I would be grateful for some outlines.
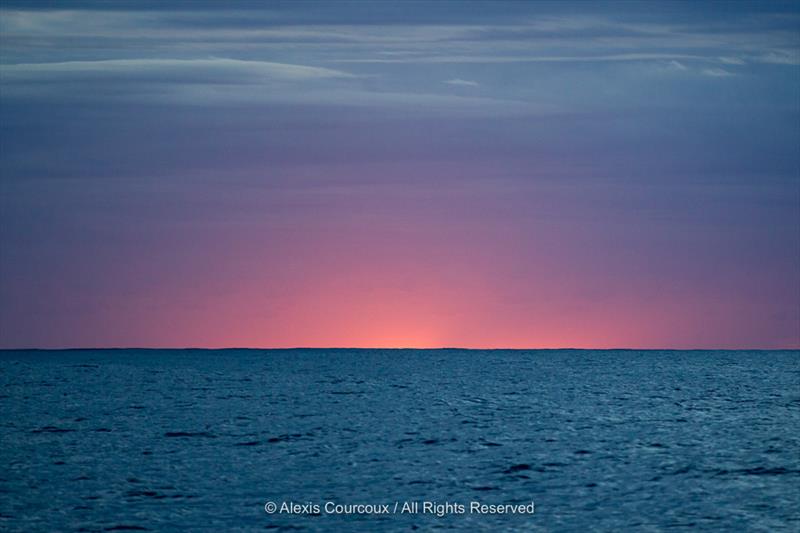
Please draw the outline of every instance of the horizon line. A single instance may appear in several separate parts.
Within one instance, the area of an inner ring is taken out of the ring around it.
[[[0,352],[21,351],[159,351],[167,350],[174,351],[232,351],[236,350],[265,351],[334,350],[401,350],[434,351],[438,350],[467,351],[800,351],[800,346],[794,347],[771,348],[755,347],[723,348],[648,348],[626,347],[599,348],[585,347],[539,347],[521,348],[499,347],[464,347],[452,346],[430,347],[359,347],[337,346],[318,347],[308,346],[276,347],[239,347],[235,346],[225,347],[158,347],[115,346],[111,347],[63,347],[47,348],[33,347],[11,348],[0,348]]]

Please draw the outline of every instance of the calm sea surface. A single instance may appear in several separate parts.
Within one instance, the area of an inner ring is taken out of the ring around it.
[[[418,529],[582,531],[659,531],[663,530],[800,531],[800,352],[349,350],[223,351],[89,350],[58,352],[0,352],[0,531],[95,531],[132,530],[174,531],[329,530],[385,531]],[[533,503],[536,511],[499,514],[471,513],[473,505]],[[345,505],[370,505],[371,514],[347,514]],[[295,514],[280,513],[282,503],[298,503]],[[273,515],[264,511],[268,501],[279,507]]]

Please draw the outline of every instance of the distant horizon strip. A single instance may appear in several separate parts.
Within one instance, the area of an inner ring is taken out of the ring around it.
[[[707,352],[717,351],[722,352],[750,352],[754,351],[771,352],[800,352],[800,347],[770,348],[757,347],[751,348],[639,348],[631,347],[609,348],[568,347],[528,348],[508,348],[498,347],[486,348],[446,346],[440,347],[345,347],[341,346],[319,347],[309,347],[297,346],[293,347],[176,347],[169,348],[163,347],[99,347],[21,348],[0,348],[0,352],[31,351],[292,351],[315,350],[358,351],[387,350],[410,351],[514,351],[627,351],[648,352],[657,351],[680,352],[698,351]]]

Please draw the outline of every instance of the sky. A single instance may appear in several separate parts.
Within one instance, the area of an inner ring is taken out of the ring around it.
[[[800,4],[789,2],[640,3],[520,2],[24,2],[5,0],[0,5],[0,348],[127,347],[190,347],[800,348]]]

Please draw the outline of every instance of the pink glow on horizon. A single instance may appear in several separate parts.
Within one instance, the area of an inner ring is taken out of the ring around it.
[[[206,264],[213,272],[196,267],[191,278],[162,287],[155,301],[124,305],[95,336],[97,346],[206,347],[316,347],[413,348],[458,347],[485,348],[777,348],[798,348],[798,339],[776,335],[781,329],[757,331],[752,327],[762,310],[769,309],[769,291],[761,301],[728,291],[678,286],[661,291],[646,278],[621,280],[605,271],[580,268],[579,256],[570,262],[564,257],[533,258],[497,240],[503,228],[476,229],[461,240],[413,231],[406,241],[403,232],[383,241],[370,233],[362,239],[331,239],[327,233],[281,247],[283,262],[270,261],[270,250],[254,248],[221,262]],[[749,309],[749,315],[731,314],[729,309]],[[757,335],[765,341],[755,346],[748,340]]]

